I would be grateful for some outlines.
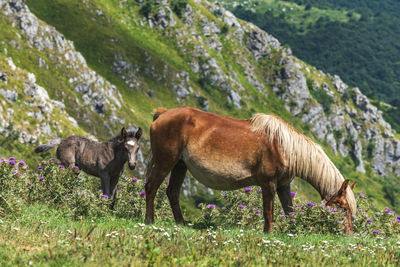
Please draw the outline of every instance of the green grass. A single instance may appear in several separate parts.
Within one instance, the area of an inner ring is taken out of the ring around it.
[[[176,226],[172,221],[162,221],[146,227],[140,218],[129,220],[108,216],[92,220],[88,218],[82,221],[74,221],[65,217],[62,211],[46,206],[36,205],[24,208],[20,215],[1,219],[0,227],[0,261],[7,266],[25,266],[31,263],[35,266],[52,265],[74,266],[79,265],[91,266],[96,265],[127,265],[140,266],[147,265],[164,266],[209,266],[246,265],[251,266],[268,265],[346,266],[350,265],[395,266],[399,264],[400,254],[400,242],[398,238],[381,239],[377,237],[338,236],[326,234],[292,235],[274,233],[269,235],[249,229],[241,230],[237,228],[225,229],[216,228],[196,229],[191,226]]]
[[[350,19],[359,20],[361,16],[360,14],[353,11],[334,9],[324,9],[313,7],[309,7],[306,5],[300,5],[292,2],[277,0],[256,0],[254,1],[247,1],[247,5],[240,2],[238,3],[245,9],[253,11],[254,14],[268,14],[275,17],[284,17],[288,23],[294,26],[301,32],[305,34],[309,28],[316,24],[318,20],[322,19],[326,21],[333,21],[347,23]],[[221,3],[229,9],[234,9],[233,3],[236,1],[224,0]]]

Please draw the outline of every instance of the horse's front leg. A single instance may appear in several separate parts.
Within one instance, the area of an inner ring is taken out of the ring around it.
[[[292,198],[290,194],[290,182],[289,184],[282,186],[278,187],[277,190],[278,196],[282,205],[284,211],[286,215],[293,211]]]
[[[110,180],[110,175],[106,172],[102,172],[100,175],[101,183],[103,194],[109,196],[107,197],[111,197]]]
[[[270,233],[272,229],[273,216],[274,208],[274,198],[276,190],[276,183],[271,181],[261,186],[262,190],[263,203],[263,207],[264,221],[265,219],[264,226],[264,232]]]
[[[352,214],[349,208],[347,208],[347,210],[345,220],[345,228],[346,234],[352,235],[354,232],[354,230],[352,222]]]

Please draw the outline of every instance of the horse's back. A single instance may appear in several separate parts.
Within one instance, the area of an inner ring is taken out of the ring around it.
[[[57,158],[64,164],[70,165],[72,164],[78,166],[79,168],[92,175],[99,176],[98,160],[98,156],[105,154],[104,150],[101,146],[101,143],[92,140],[81,136],[70,136],[70,137],[63,139],[58,148],[57,149]]]
[[[230,118],[189,107],[182,107],[163,112],[153,123],[151,129],[151,139],[153,156],[157,160],[158,155],[165,155],[158,159],[168,160],[169,158],[182,159],[190,171],[199,181],[208,186],[218,189],[232,189],[256,183],[255,179],[261,168],[271,176],[276,172],[276,165],[261,166],[262,157],[278,158],[274,149],[266,145],[267,140],[263,134],[256,134],[251,130],[249,121]]]

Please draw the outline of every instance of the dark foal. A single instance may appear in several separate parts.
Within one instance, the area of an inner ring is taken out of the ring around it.
[[[103,193],[112,199],[111,209],[114,207],[116,196],[116,186],[120,176],[124,169],[124,165],[128,160],[128,165],[131,170],[136,169],[137,153],[139,149],[139,140],[142,134],[142,130],[140,127],[136,133],[132,132],[127,132],[123,127],[120,133],[109,140],[104,142],[97,142],[81,136],[71,136],[62,140],[38,146],[35,150],[36,153],[44,152],[58,146],[56,153],[57,157],[66,168],[71,168],[77,166],[86,173],[100,178]]]

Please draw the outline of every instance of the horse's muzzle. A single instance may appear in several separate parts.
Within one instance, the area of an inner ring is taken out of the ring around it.
[[[130,164],[128,164],[130,169],[133,170],[135,169],[136,165],[136,163],[132,165]]]

